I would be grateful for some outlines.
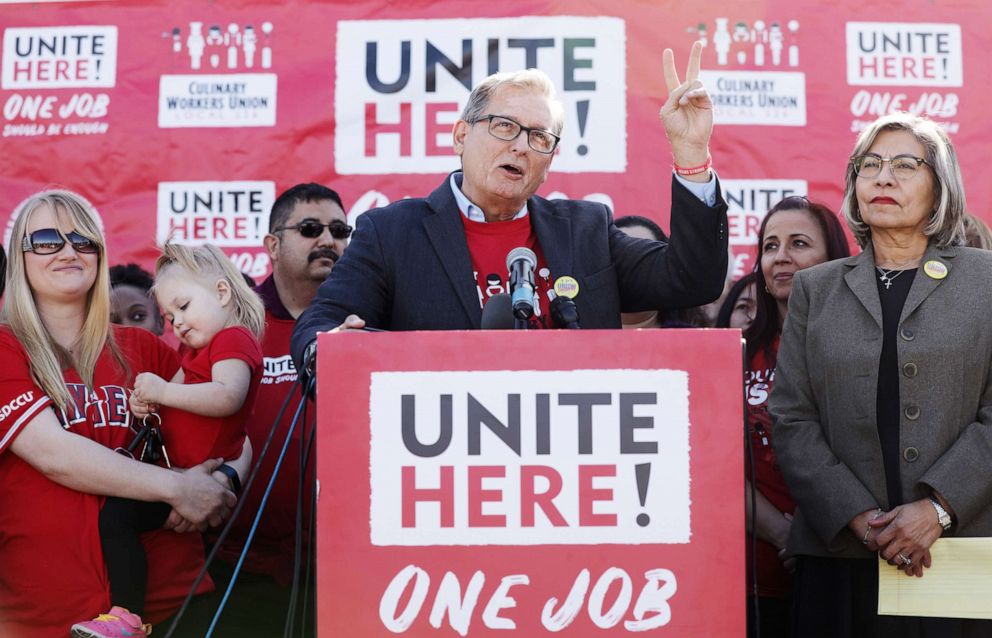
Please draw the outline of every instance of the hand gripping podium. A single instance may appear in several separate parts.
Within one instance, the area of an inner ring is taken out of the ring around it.
[[[562,631],[567,636],[661,635],[739,638],[744,635],[745,609],[743,478],[743,388],[740,332],[728,330],[554,331],[546,330],[320,334],[317,367],[317,604],[319,636],[543,636]]]

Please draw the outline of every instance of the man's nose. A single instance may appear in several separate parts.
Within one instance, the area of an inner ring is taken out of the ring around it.
[[[331,246],[335,243],[335,239],[332,234],[329,225],[323,228],[321,233],[318,237],[318,246]]]
[[[519,135],[511,142],[511,149],[516,152],[522,154],[528,152],[530,150],[528,139],[528,133],[525,131],[521,131]]]

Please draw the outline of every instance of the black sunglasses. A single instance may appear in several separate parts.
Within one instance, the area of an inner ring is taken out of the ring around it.
[[[295,230],[300,233],[303,237],[310,238],[317,238],[322,234],[325,227],[328,229],[332,237],[336,239],[345,239],[349,238],[353,231],[352,227],[339,221],[335,221],[328,224],[323,224],[314,220],[305,220],[294,225],[275,228],[272,232],[277,232],[289,229]]]
[[[22,250],[26,252],[33,252],[40,255],[48,255],[60,252],[68,241],[77,253],[92,254],[99,252],[99,245],[94,241],[82,235],[75,231],[71,231],[65,235],[59,230],[52,227],[35,231],[24,237],[22,241]]]

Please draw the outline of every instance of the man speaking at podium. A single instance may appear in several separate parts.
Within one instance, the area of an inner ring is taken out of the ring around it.
[[[427,198],[402,200],[360,216],[349,249],[320,288],[311,306],[299,317],[292,339],[292,354],[300,370],[312,351],[317,332],[339,327],[393,330],[480,329],[483,305],[489,296],[506,291],[507,253],[521,246],[534,252],[535,303],[529,327],[556,327],[548,317],[549,291],[559,277],[572,277],[579,286],[574,300],[582,328],[619,328],[621,311],[697,306],[715,300],[722,291],[727,265],[727,209],[710,166],[708,144],[713,125],[712,102],[698,78],[702,45],[694,44],[683,84],[679,80],[671,50],[664,51],[664,75],[670,94],[660,113],[674,158],[670,243],[630,238],[614,226],[611,211],[603,204],[570,200],[549,201],[533,195],[546,178],[563,128],[564,111],[549,77],[537,70],[494,74],[474,88],[453,130],[453,149],[461,157],[462,170],[452,173]]]

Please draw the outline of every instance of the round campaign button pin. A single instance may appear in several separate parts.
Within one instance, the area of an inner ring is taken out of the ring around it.
[[[930,260],[924,264],[923,269],[926,275],[934,279],[939,280],[944,279],[947,275],[949,271],[947,266],[942,262],[934,260]]]
[[[574,299],[579,291],[579,285],[576,279],[569,276],[562,276],[557,279],[554,284],[555,295]]]

